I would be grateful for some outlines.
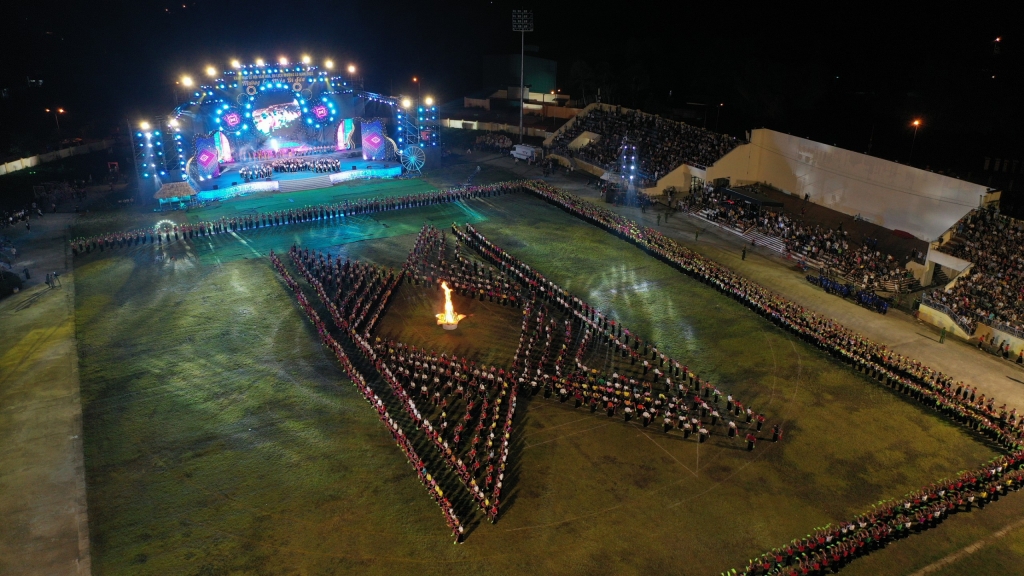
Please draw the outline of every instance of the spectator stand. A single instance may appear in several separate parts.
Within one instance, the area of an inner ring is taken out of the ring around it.
[[[627,139],[642,151],[636,170],[644,176],[637,187],[652,187],[660,179],[684,164],[703,170],[740,144],[738,139],[694,126],[638,111],[610,105],[590,105],[544,143],[550,152],[569,163],[573,159],[586,163],[594,169],[586,171],[599,176],[604,171],[619,170],[619,152],[621,143]]]
[[[917,258],[928,245],[924,242],[856,218],[852,219],[837,212],[791,196],[762,184],[735,188],[705,186],[702,190],[680,200],[679,208],[695,217],[734,233],[756,245],[765,246],[799,263],[801,269],[812,269],[833,280],[854,286],[858,291],[882,292],[902,300],[902,295],[921,289],[918,281],[907,268],[911,260]],[[903,253],[903,259],[894,255]]]
[[[990,209],[977,209],[966,215],[934,244],[929,256],[937,271],[934,276],[942,280],[946,268],[956,272],[949,264],[968,263],[951,281],[927,294],[921,303],[931,309],[918,316],[938,326],[945,320],[932,311],[938,311],[957,323],[967,336],[977,340],[980,348],[987,349],[1010,360],[1016,360],[1024,350],[1024,255],[1024,221],[1003,216]]]

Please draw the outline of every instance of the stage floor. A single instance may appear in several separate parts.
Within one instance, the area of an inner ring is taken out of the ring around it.
[[[270,160],[253,162],[238,162],[229,164],[219,177],[199,182],[200,190],[205,191],[209,190],[222,189],[246,183],[244,179],[239,175],[239,170],[248,166],[273,162]],[[364,170],[379,168],[392,168],[401,165],[397,162],[364,160],[360,158],[346,158],[346,153],[329,154],[296,158],[313,160],[325,158],[337,159],[341,160],[341,172]],[[309,179],[316,180],[323,180],[331,174],[311,171],[274,173],[270,181],[288,182],[293,185],[296,181]]]

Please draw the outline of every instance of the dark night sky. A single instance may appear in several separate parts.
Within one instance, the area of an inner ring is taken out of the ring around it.
[[[527,35],[527,43],[539,46],[541,56],[559,60],[559,85],[572,95],[598,87],[615,102],[665,114],[687,102],[723,102],[720,131],[733,132],[764,126],[857,150],[892,159],[906,159],[912,131],[908,123],[917,116],[924,120],[915,148],[915,163],[966,172],[980,169],[982,155],[1024,159],[1018,139],[1024,120],[1016,106],[1021,89],[1021,38],[1013,35],[1020,12],[962,5],[948,12],[932,7],[929,13],[822,3],[819,10],[804,2],[792,8],[764,3],[752,9],[746,5],[635,2],[614,4],[550,3],[534,7],[537,32]],[[174,81],[184,72],[200,79],[205,64],[225,65],[231,58],[276,60],[279,55],[331,57],[339,64],[356,63],[371,90],[396,93],[410,90],[412,75],[424,78],[424,88],[446,102],[480,88],[482,54],[518,51],[519,37],[510,30],[510,10],[524,5],[505,2],[338,2],[238,0],[121,1],[18,3],[8,7],[1,41],[5,60],[0,79],[9,96],[0,101],[0,156],[9,154],[12,146],[31,147],[56,137],[53,121],[41,109],[60,105],[70,111],[62,120],[63,135],[102,136],[123,119],[169,111]],[[26,89],[26,76],[45,80],[43,89]],[[993,54],[993,39],[1002,36],[999,55]]]

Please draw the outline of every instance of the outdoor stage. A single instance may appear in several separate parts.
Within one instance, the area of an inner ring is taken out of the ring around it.
[[[246,181],[238,175],[238,170],[247,166],[266,162],[237,163],[231,165],[217,178],[201,182],[198,197],[202,201],[221,199],[258,192],[290,192],[328,187],[351,180],[378,178],[394,178],[402,175],[402,167],[399,162],[376,160],[364,160],[360,158],[345,158],[349,153],[338,153],[306,158],[312,160],[323,158],[340,159],[342,171],[329,173],[308,171],[286,172],[276,172],[269,178]]]

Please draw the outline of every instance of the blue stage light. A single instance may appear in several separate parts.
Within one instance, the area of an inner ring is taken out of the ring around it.
[[[147,179],[149,175],[148,173],[144,173],[144,177],[147,177]]]

